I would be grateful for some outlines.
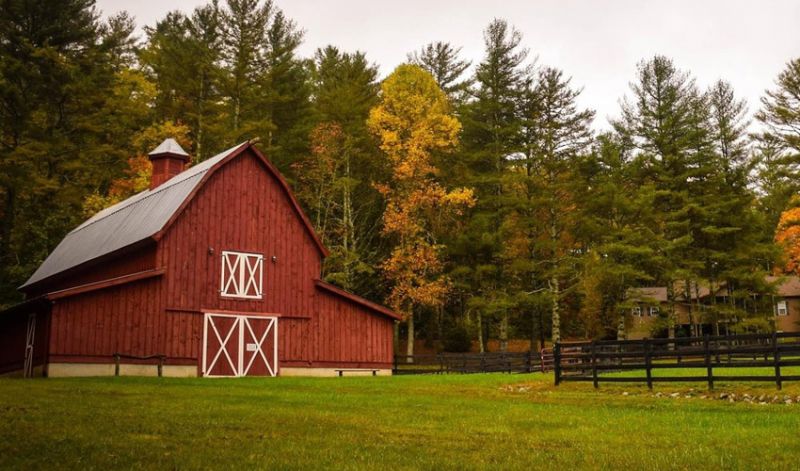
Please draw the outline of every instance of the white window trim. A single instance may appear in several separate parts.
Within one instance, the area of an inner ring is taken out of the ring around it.
[[[642,317],[642,310],[640,306],[637,306],[632,309],[632,314],[637,317]]]
[[[221,256],[220,296],[226,298],[249,299],[263,299],[263,264],[264,258],[263,254],[231,251],[222,251]],[[252,292],[251,287],[255,288],[255,294],[246,294]]]
[[[788,316],[789,312],[788,311],[788,304],[786,300],[782,300],[777,302],[775,307],[776,311],[776,315],[779,316],[783,317]]]
[[[649,309],[649,315],[652,317],[659,316],[657,315],[661,312],[660,311],[659,307],[655,306],[651,306]]]

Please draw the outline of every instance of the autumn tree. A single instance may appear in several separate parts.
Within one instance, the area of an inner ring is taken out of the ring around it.
[[[781,215],[776,231],[775,240],[779,244],[783,251],[783,262],[782,271],[787,274],[800,275],[800,197],[795,197],[790,201],[790,205]]]
[[[407,355],[414,355],[414,314],[419,308],[441,306],[448,291],[448,279],[443,273],[442,247],[436,236],[452,224],[452,219],[460,215],[463,209],[474,204],[472,191],[464,188],[448,190],[437,181],[438,169],[432,165],[432,153],[451,151],[457,143],[461,126],[452,113],[447,97],[428,73],[415,65],[401,65],[382,83],[380,104],[371,110],[368,122],[369,129],[378,137],[381,148],[392,167],[390,182],[378,188],[386,200],[383,233],[395,241],[389,258],[381,265],[385,275],[393,285],[388,298],[389,304],[404,316],[408,325]]]

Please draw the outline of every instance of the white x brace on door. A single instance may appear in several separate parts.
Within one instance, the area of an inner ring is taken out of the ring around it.
[[[278,370],[278,323],[276,317],[271,317],[206,313],[204,321],[203,340],[202,374],[207,377],[275,376]]]

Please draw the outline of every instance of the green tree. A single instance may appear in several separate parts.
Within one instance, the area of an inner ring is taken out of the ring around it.
[[[539,71],[534,86],[528,86],[522,98],[520,107],[523,124],[524,151],[521,158],[524,162],[525,189],[524,198],[521,202],[526,211],[527,223],[533,230],[534,239],[532,243],[531,262],[540,267],[534,275],[529,289],[536,289],[545,284],[549,296],[553,343],[561,340],[561,304],[564,293],[568,293],[577,280],[575,273],[575,255],[578,251],[573,231],[578,213],[575,207],[575,200],[581,190],[575,169],[580,157],[589,151],[592,141],[591,122],[594,116],[593,110],[579,110],[576,101],[581,91],[570,87],[570,79],[565,78],[560,70],[546,67]],[[562,280],[567,280],[567,290],[562,289]]]
[[[419,50],[407,55],[408,62],[420,66],[432,75],[441,89],[445,92],[454,104],[460,104],[465,98],[472,81],[462,77],[471,64],[470,62],[460,58],[461,49],[446,42],[437,41],[426,45]]]
[[[450,173],[454,181],[475,189],[478,203],[471,213],[465,229],[449,244],[452,274],[459,288],[467,293],[465,310],[470,316],[475,313],[480,350],[484,352],[485,322],[493,318],[499,318],[503,326],[507,325],[509,309],[513,309],[512,295],[508,292],[506,283],[508,276],[503,236],[497,230],[504,218],[506,196],[504,189],[512,156],[521,150],[521,120],[518,113],[518,105],[527,71],[525,63],[529,51],[521,47],[522,35],[504,20],[493,20],[484,32],[485,56],[476,69],[473,96],[460,113],[464,122],[463,149],[459,161],[454,163]]]
[[[114,176],[124,168],[127,151],[124,147],[140,117],[126,103],[137,80],[127,73],[132,53],[132,23],[126,15],[115,16],[103,24],[91,0],[66,0],[62,2],[8,1],[0,4],[0,125],[2,129],[0,158],[0,304],[9,304],[19,299],[16,289],[68,230],[78,222],[84,196],[95,189],[109,184]],[[123,116],[116,114],[118,106],[128,112]]]

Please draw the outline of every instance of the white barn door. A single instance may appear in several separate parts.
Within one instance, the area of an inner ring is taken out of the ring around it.
[[[273,376],[278,374],[278,319],[274,317],[206,313],[204,320],[203,340],[202,375],[208,377]]]

